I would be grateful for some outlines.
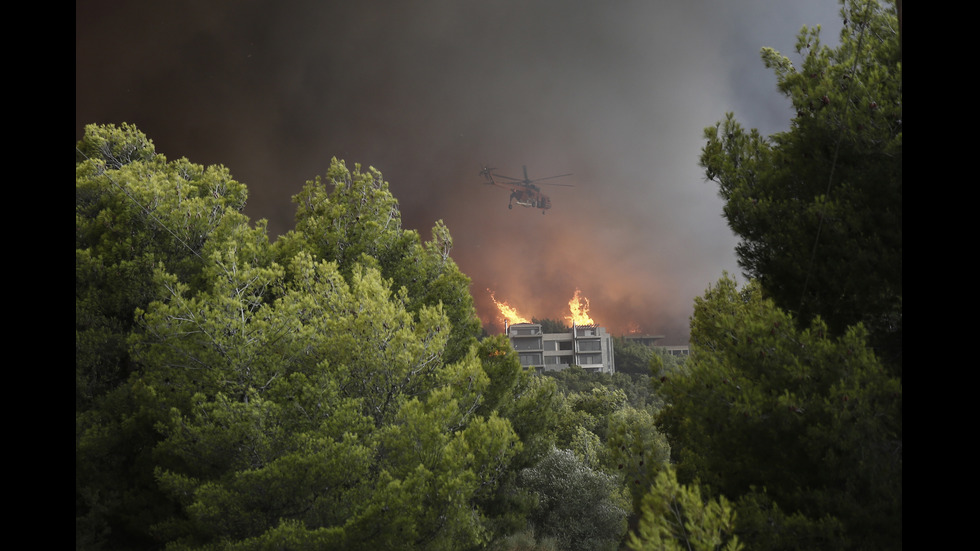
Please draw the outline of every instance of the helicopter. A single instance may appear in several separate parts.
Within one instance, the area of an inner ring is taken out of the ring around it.
[[[540,188],[534,183],[572,175],[571,173],[530,180],[528,176],[526,164],[523,168],[524,179],[520,179],[493,173],[495,169],[484,165],[479,174],[486,179],[486,184],[502,187],[511,191],[508,208],[512,209],[514,203],[525,207],[542,209],[542,215],[551,207],[551,201],[549,197],[541,192]],[[568,187],[575,187],[571,184],[549,183],[542,184]],[[496,178],[507,180],[507,182],[498,182]]]

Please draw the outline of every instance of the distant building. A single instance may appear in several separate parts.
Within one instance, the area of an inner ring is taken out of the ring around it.
[[[656,342],[665,338],[665,335],[627,335],[622,337],[628,341],[659,349],[670,355],[677,356],[687,356],[690,354],[689,345],[658,345]]]
[[[675,356],[680,356],[685,357],[690,355],[689,345],[667,345],[663,346],[657,346],[655,347],[661,349],[668,354]]]
[[[630,334],[623,337],[625,340],[650,347],[656,346],[656,342],[665,338],[664,335]]]
[[[613,340],[604,328],[592,325],[574,326],[568,333],[542,333],[541,324],[527,323],[507,326],[507,335],[514,349],[518,352],[522,366],[540,371],[557,371],[576,365],[588,371],[599,372],[611,374],[615,372]]]

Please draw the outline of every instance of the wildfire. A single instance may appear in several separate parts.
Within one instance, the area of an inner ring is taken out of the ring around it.
[[[529,319],[524,317],[517,313],[516,309],[510,306],[504,302],[500,302],[495,299],[493,292],[489,289],[487,289],[493,302],[494,302],[503,318],[510,323],[530,323]]]
[[[577,326],[596,325],[596,323],[591,317],[589,313],[590,305],[589,300],[581,295],[581,291],[577,289],[568,303],[571,314],[564,317],[568,322]],[[491,299],[499,310],[500,317],[511,324],[524,323],[531,323],[530,319],[518,313],[516,309],[505,302],[499,301],[495,298],[494,292],[488,288],[487,290]]]
[[[589,316],[589,310],[590,306],[587,298],[581,296],[581,291],[576,289],[573,298],[568,302],[571,314],[564,317],[576,326],[588,325],[595,325],[595,321]]]

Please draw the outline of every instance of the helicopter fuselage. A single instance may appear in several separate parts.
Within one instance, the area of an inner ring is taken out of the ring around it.
[[[546,210],[551,208],[551,202],[549,197],[543,194],[538,190],[517,188],[513,188],[510,198],[512,202],[525,207],[534,208],[538,208]],[[509,202],[509,207],[512,205]]]
[[[479,174],[486,179],[487,184],[508,189],[511,191],[508,208],[512,209],[514,203],[524,207],[541,209],[542,213],[551,208],[551,201],[549,197],[542,193],[540,189],[534,182],[567,176],[571,174],[566,174],[533,180],[527,177],[527,166],[523,167],[524,175],[523,179],[500,175],[495,175],[508,181],[501,182],[494,178],[493,168],[484,167]],[[556,184],[548,183],[547,185],[560,185],[571,187],[567,184]]]

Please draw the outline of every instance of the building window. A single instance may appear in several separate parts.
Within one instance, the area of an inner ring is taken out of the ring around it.
[[[542,365],[542,355],[539,353],[520,353],[519,355],[521,366]]]
[[[578,351],[586,352],[601,351],[601,342],[598,340],[583,340],[578,342]]]
[[[517,350],[540,350],[542,342],[540,337],[536,338],[515,338],[513,341],[513,347]]]
[[[578,364],[583,365],[602,364],[602,359],[601,354],[578,354]]]

